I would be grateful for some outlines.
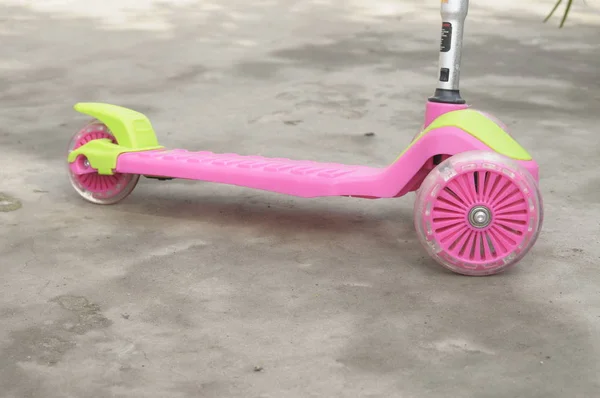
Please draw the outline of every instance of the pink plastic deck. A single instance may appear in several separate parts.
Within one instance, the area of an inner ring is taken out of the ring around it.
[[[118,157],[116,172],[138,174],[215,182],[275,192],[302,197],[341,196],[350,196],[379,198],[399,196],[409,191],[417,189],[425,174],[422,169],[432,153],[441,153],[451,155],[470,150],[491,150],[484,143],[454,127],[444,127],[430,132],[412,146],[392,164],[383,168],[276,158],[267,158],[256,156],[244,156],[236,154],[218,154],[204,151],[192,152],[181,149],[124,153]],[[533,162],[522,162],[525,167],[537,178],[537,164]]]
[[[277,158],[268,158],[257,156],[244,156],[230,153],[220,154],[205,151],[193,152],[181,149],[162,150],[123,154],[119,157],[117,170],[121,172],[146,174],[223,183],[285,193],[305,197],[343,194],[337,189],[340,181],[345,182],[351,181],[364,183],[378,181],[383,178],[384,169],[328,163]]]

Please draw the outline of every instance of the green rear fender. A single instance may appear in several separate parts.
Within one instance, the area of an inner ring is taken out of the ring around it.
[[[102,103],[78,103],[73,107],[77,111],[97,119],[105,124],[116,138],[119,145],[128,148],[135,149],[158,146],[158,142],[153,128],[148,118],[141,113],[130,109],[115,105]]]
[[[76,111],[94,118],[105,124],[117,140],[118,145],[113,144],[107,140],[94,140],[69,153],[68,162],[74,162],[78,156],[85,156],[93,168],[97,169],[99,174],[113,174],[117,161],[118,156],[123,153],[159,149],[164,147],[159,145],[153,128],[148,118],[142,113],[120,106],[102,103],[78,103],[73,107]]]

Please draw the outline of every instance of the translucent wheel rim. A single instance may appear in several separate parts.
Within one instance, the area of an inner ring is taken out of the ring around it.
[[[75,190],[81,197],[90,202],[96,204],[108,205],[116,203],[124,199],[133,191],[139,180],[140,175],[117,173],[110,175],[101,175],[96,172],[84,174],[75,174],[68,163],[67,164],[69,177],[71,184]],[[117,143],[115,138],[106,126],[102,123],[97,121],[93,121],[73,136],[69,144],[68,153],[93,140],[102,139],[110,139],[112,142]],[[86,159],[81,156],[75,161],[82,165],[86,164]]]
[[[517,163],[501,155],[491,152],[473,151],[459,154],[444,161],[433,170],[423,182],[415,203],[415,224],[419,239],[430,255],[443,266],[457,273],[474,276],[495,274],[503,271],[522,259],[537,240],[543,219],[542,203],[537,184],[531,175]]]

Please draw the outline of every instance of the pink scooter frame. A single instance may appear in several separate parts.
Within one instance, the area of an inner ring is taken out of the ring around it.
[[[218,154],[206,151],[192,152],[182,149],[153,149],[141,151],[124,152],[118,156],[114,172],[120,174],[142,175],[155,178],[169,179],[173,178],[206,181],[240,186],[302,197],[348,196],[367,198],[386,198],[399,197],[416,190],[435,165],[434,158],[438,157],[437,162],[459,153],[471,150],[496,151],[483,141],[455,126],[445,126],[431,130],[418,139],[393,163],[385,168],[276,158],[267,158],[259,156],[244,156],[232,153]],[[468,109],[468,105],[445,104],[427,101],[426,110],[425,130],[437,119],[446,113]],[[81,175],[98,172],[94,167],[86,167],[84,161],[75,161],[69,166],[74,174]],[[516,160],[537,179],[538,175],[538,164],[532,160]],[[480,118],[489,118],[486,114],[481,113]]]
[[[419,190],[415,204],[415,224],[420,240],[431,256],[446,268],[463,275],[491,275],[502,271],[519,261],[536,242],[543,219],[543,208],[538,186],[539,180],[538,164],[506,131],[506,127],[490,115],[470,108],[460,96],[458,89],[458,68],[463,26],[469,0],[449,0],[442,4],[442,48],[440,54],[440,80],[435,95],[426,102],[424,127],[401,155],[387,167],[376,167],[240,155],[231,153],[221,154],[206,151],[192,152],[182,149],[167,149],[159,145],[148,117],[132,110],[104,103],[79,103],[75,110],[93,117],[94,121],[76,134],[71,141],[68,158],[69,174],[73,187],[84,199],[97,204],[113,204],[127,197],[133,190],[141,176],[159,179],[186,179],[234,185],[308,198],[331,196],[347,196],[371,199],[400,197],[410,192]]]

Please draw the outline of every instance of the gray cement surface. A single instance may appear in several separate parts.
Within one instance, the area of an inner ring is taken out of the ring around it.
[[[600,16],[578,3],[566,28],[558,30],[558,18],[541,23],[554,1],[473,2],[467,24],[461,86],[463,95],[475,107],[495,113],[541,164],[546,223],[537,245],[515,269],[491,278],[471,278],[450,274],[434,263],[417,242],[412,222],[413,194],[401,199],[376,201],[339,198],[306,200],[234,187],[195,182],[142,180],[128,200],[111,207],[94,206],[77,197],[67,180],[65,160],[68,140],[88,119],[72,110],[78,101],[104,101],[132,107],[149,115],[164,146],[386,166],[395,159],[421,125],[425,99],[434,92],[439,39],[438,2],[365,0],[85,1],[0,1],[0,189],[2,193],[0,219],[0,397],[170,397],[387,397],[501,397],[588,398],[600,396],[600,282],[599,205],[600,195],[598,122],[600,115]]]

